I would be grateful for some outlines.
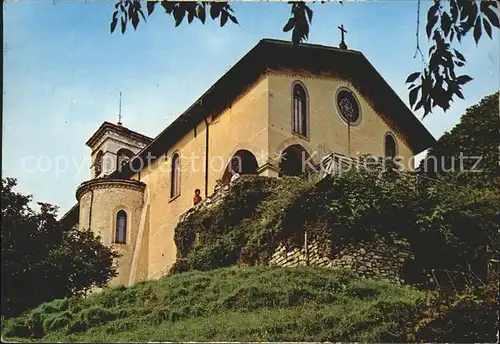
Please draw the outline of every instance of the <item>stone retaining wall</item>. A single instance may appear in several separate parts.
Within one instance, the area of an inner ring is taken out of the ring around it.
[[[304,247],[287,250],[286,245],[281,245],[273,255],[269,263],[270,265],[279,266],[290,267],[302,265],[308,265],[336,269],[341,268],[350,270],[363,277],[367,277],[386,280],[397,283],[405,283],[401,276],[403,267],[406,262],[413,259],[413,255],[407,242],[394,236],[393,243],[389,243],[385,238],[378,238],[373,241],[367,242],[359,242],[355,244],[348,244],[339,250],[332,259],[319,252],[317,243],[313,242],[309,244],[306,251]]]

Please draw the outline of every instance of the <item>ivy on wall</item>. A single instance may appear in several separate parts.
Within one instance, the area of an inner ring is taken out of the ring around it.
[[[203,270],[235,265],[254,265],[267,264],[272,255],[281,243],[293,248],[303,245],[305,230],[309,240],[319,243],[323,254],[331,257],[347,244],[370,240],[380,235],[391,242],[393,233],[407,240],[410,244],[415,257],[413,264],[407,270],[405,280],[420,284],[427,272],[433,269],[467,269],[471,267],[480,275],[486,264],[485,248],[497,244],[500,220],[496,210],[500,200],[500,191],[493,189],[477,188],[471,185],[450,185],[449,179],[422,184],[414,175],[396,172],[391,164],[376,162],[369,157],[362,157],[359,166],[314,183],[298,178],[285,178],[281,179],[252,176],[242,176],[229,192],[227,196],[217,203],[194,212],[176,227],[175,240],[178,250],[178,259],[172,271]]]

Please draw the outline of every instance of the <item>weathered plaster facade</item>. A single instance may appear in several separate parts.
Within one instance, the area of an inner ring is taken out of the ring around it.
[[[397,154],[407,160],[422,149],[415,149],[415,142],[423,146],[413,132],[405,131],[391,119],[391,114],[377,112],[368,99],[366,91],[361,92],[358,86],[331,73],[315,74],[308,72],[308,68],[270,68],[262,61],[269,57],[256,56],[259,47],[280,48],[283,43],[261,42],[239,62],[182,115],[153,140],[127,129],[123,131],[115,125],[103,125],[88,141],[93,159],[98,151],[116,152],[124,147],[136,154],[130,166],[150,153],[155,153],[152,160],[142,160],[143,168],[112,172],[110,176],[82,184],[76,193],[79,205],[71,211],[79,211],[79,228],[89,227],[101,233],[104,244],[115,246],[123,255],[119,260],[119,275],[113,283],[130,284],[142,280],[159,278],[167,273],[176,260],[176,247],[174,241],[174,230],[181,215],[192,207],[194,189],[200,189],[202,196],[212,195],[218,180],[227,179],[227,169],[232,157],[243,151],[250,152],[256,163],[254,173],[271,177],[280,174],[280,152],[293,145],[299,145],[310,154],[317,164],[325,150],[348,155],[347,125],[339,115],[335,100],[339,88],[345,87],[355,94],[360,107],[361,119],[359,124],[350,126],[350,156],[368,153],[378,156],[384,156],[384,137],[388,131],[396,138]],[[299,81],[305,88],[307,96],[307,136],[295,134],[292,129],[292,85]],[[127,244],[113,244],[117,212],[122,209],[127,212]],[[172,198],[172,158],[176,153],[180,156],[180,193]],[[325,51],[329,54],[351,54],[351,51],[342,51],[333,48],[304,45],[313,51]],[[245,73],[259,63],[263,65],[262,69],[250,76]],[[419,133],[428,133],[417,120]],[[401,108],[401,101],[393,96],[393,100]],[[400,116],[414,116],[404,107],[407,112]],[[226,99],[235,88],[239,91]],[[239,81],[239,74],[249,82]],[[107,168],[102,175],[110,174]]]
[[[341,80],[334,76],[315,76],[305,71],[297,71],[285,70],[278,72],[273,72],[269,77],[269,149],[274,152],[278,152],[293,144],[300,144],[312,155],[316,152],[320,152],[326,149],[348,156],[348,127],[346,122],[340,117],[335,100],[337,91],[342,88],[346,88],[352,91],[356,96],[361,108],[361,119],[358,125],[350,125],[350,156],[354,157],[363,154],[371,154],[375,156],[384,156],[384,135],[389,132],[396,137],[397,155],[401,156],[404,167],[408,169],[413,169],[413,163],[411,159],[415,154],[405,140],[404,134],[383,114],[376,112],[360,92],[348,80]],[[309,117],[309,137],[301,137],[291,132],[292,84],[299,80],[306,88],[308,97]],[[320,156],[316,154],[313,159]]]
[[[92,177],[95,178],[106,176],[110,174],[120,167],[118,163],[118,155],[121,150],[130,152],[132,156],[136,154],[152,141],[152,139],[143,135],[129,130],[121,125],[104,122],[94,134],[87,142],[87,146],[91,147],[91,159],[92,163],[90,168]],[[99,153],[102,157],[101,168],[100,174],[96,168]]]
[[[79,227],[83,229],[92,229],[94,233],[100,236],[103,243],[108,246],[112,246],[116,251],[122,255],[118,260],[118,277],[111,282],[114,284],[127,284],[132,264],[133,251],[137,240],[137,236],[141,223],[141,216],[143,212],[144,196],[145,184],[132,180],[124,180],[106,179],[98,178],[84,183],[79,187],[76,194],[80,207]],[[126,232],[126,243],[115,243],[115,233],[117,214],[121,209],[127,213]]]

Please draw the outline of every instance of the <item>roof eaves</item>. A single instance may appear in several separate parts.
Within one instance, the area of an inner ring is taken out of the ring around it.
[[[136,159],[143,159],[146,152],[154,152],[156,151],[155,147],[162,138],[172,134],[179,134],[179,132],[174,131],[175,127],[187,122],[192,121],[203,120],[202,116],[195,116],[200,113],[196,113],[196,109],[202,109],[204,101],[209,100],[212,93],[219,88],[238,71],[240,70],[243,64],[247,63],[251,60],[252,56],[256,54],[258,50],[264,47],[263,40],[261,40],[224,74],[209,88],[187,109],[169,125],[145,147],[120,171],[116,170],[108,176],[112,178],[126,178],[132,175],[131,167]],[[154,156],[151,162],[158,158]],[[165,151],[170,147],[164,147]]]
[[[410,139],[412,147],[416,154],[417,154],[428,148],[436,142],[435,138],[433,136],[401,99],[396,93],[393,88],[389,85],[385,79],[377,70],[366,57],[364,54],[360,53],[364,61],[369,67],[376,76],[383,82],[386,89],[390,92],[392,98],[397,102],[399,107],[406,113],[405,118],[400,120],[396,119],[395,120],[400,123],[406,121],[404,120],[410,121],[410,125],[414,125],[419,131],[419,135],[412,135],[412,137],[418,137],[418,139]],[[393,111],[392,114],[396,114],[397,117],[402,115],[397,111]],[[407,133],[410,131],[408,128],[401,128]]]

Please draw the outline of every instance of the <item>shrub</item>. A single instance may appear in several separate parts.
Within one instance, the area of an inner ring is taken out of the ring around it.
[[[445,293],[437,294],[431,294],[428,307],[424,308],[420,315],[419,320],[410,338],[422,342],[496,342],[499,325],[498,315],[499,295],[498,282],[494,281],[485,286],[450,294]]]
[[[461,183],[450,187],[449,177],[421,185],[414,175],[407,173],[396,173],[390,164],[375,163],[371,157],[361,157],[359,168],[346,171],[333,177],[325,178],[314,184],[295,178],[280,179],[252,176],[244,176],[237,181],[225,199],[209,208],[198,210],[175,228],[175,239],[178,249],[178,259],[172,271],[205,270],[234,265],[243,266],[266,265],[279,244],[286,244],[289,248],[302,247],[305,230],[309,240],[320,244],[320,254],[331,256],[347,244],[382,237],[392,242],[394,233],[408,242],[416,259],[405,268],[403,278],[412,283],[423,285],[428,281],[427,274],[434,269],[466,271],[471,267],[477,275],[484,277],[487,257],[484,253],[487,247],[496,247],[500,225],[497,207],[500,202],[500,191],[494,188],[481,188]]]

